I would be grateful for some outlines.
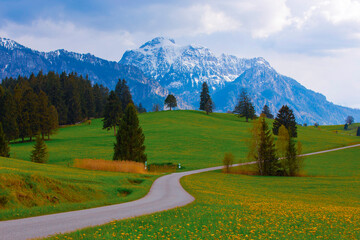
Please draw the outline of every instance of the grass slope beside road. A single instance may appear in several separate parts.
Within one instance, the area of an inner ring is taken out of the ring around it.
[[[4,158],[0,158],[0,220],[20,218],[81,209],[125,202],[141,198],[147,194],[153,182],[157,176],[153,175],[132,174],[84,170],[48,164],[39,164],[20,160]]]
[[[313,156],[307,157],[305,163],[305,171],[314,177],[269,177],[223,174],[218,171],[191,175],[182,179],[182,183],[186,190],[196,198],[195,202],[185,207],[123,221],[115,221],[105,225],[81,230],[70,234],[58,235],[48,239],[157,239],[161,238],[170,239],[330,239],[360,239],[360,172],[353,169],[360,169],[360,163],[359,159],[360,147],[349,149]],[[343,166],[338,169],[339,165]]]
[[[224,152],[232,152],[238,161],[245,159],[248,151],[247,140],[250,136],[249,131],[253,123],[246,123],[244,118],[239,118],[233,114],[215,113],[208,115],[199,111],[164,111],[142,114],[138,115],[146,138],[145,145],[149,163],[160,163],[171,162],[175,164],[180,163],[188,170],[197,169],[221,165]],[[58,134],[53,136],[53,140],[46,142],[50,153],[49,164],[72,165],[74,158],[89,158],[112,159],[113,151],[113,145],[115,138],[112,131],[102,130],[102,122],[99,118],[92,121],[91,125],[84,124],[60,129]],[[360,143],[360,138],[353,136],[342,135],[312,127],[302,127],[298,126],[299,141],[303,142],[303,149],[306,153]],[[11,144],[11,157],[28,160],[34,143]],[[269,120],[270,125],[273,121]]]

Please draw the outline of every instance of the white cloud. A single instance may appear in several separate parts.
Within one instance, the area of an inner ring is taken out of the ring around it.
[[[135,46],[132,35],[126,31],[103,31],[75,25],[74,23],[61,21],[62,22],[54,22],[53,20],[45,19],[39,19],[34,21],[29,25],[22,25],[11,22],[7,22],[0,30],[0,34],[1,36],[10,38],[30,48],[41,51],[50,51],[62,48],[71,51],[83,53],[90,53],[109,60],[119,61],[124,51]]]
[[[353,22],[360,23],[360,2],[355,0],[329,0],[325,1],[322,1],[319,8],[322,15],[329,21],[334,24],[339,24],[347,22]]]

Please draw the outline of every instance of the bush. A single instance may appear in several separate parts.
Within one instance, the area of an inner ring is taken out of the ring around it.
[[[74,167],[79,168],[91,170],[109,171],[114,172],[139,173],[146,173],[145,167],[143,163],[131,161],[114,161],[99,159],[75,159],[74,162]]]
[[[177,165],[170,162],[166,162],[168,163],[157,163],[149,164],[148,166],[148,170],[152,172],[175,172],[177,168]],[[182,168],[184,168],[183,166]]]
[[[234,160],[234,155],[231,153],[225,153],[223,161],[224,167],[223,171],[226,173],[229,173],[230,172],[230,168],[233,164]]]

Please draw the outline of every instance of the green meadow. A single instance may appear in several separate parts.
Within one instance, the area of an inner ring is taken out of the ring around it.
[[[157,175],[152,175],[91,171],[49,164],[39,164],[21,160],[4,158],[0,158],[0,220],[19,218],[74,210],[125,202],[137,199],[146,195]]]
[[[138,115],[146,138],[145,145],[149,163],[158,163],[171,162],[175,164],[180,163],[187,170],[202,168],[221,165],[224,152],[232,152],[239,162],[246,160],[248,147],[247,142],[250,137],[249,130],[252,126],[252,122],[247,122],[243,119],[231,114],[216,113],[208,115],[199,111],[164,111],[142,114]],[[115,138],[112,131],[102,130],[102,123],[100,119],[92,120],[91,125],[85,124],[63,128],[62,127],[57,135],[52,136],[52,140],[47,142],[50,154],[49,163],[65,166],[71,166],[75,158],[87,158],[112,159]],[[360,138],[353,136],[339,134],[319,128],[298,126],[299,141],[303,143],[303,152],[305,153],[360,143]],[[33,143],[17,143],[11,145],[11,157],[29,161]]]
[[[185,189],[196,198],[194,202],[184,207],[149,215],[122,221],[114,221],[105,225],[85,229],[65,235],[58,235],[49,239],[307,239],[360,239],[360,233],[360,147],[307,157],[305,161],[305,172],[312,176],[300,177],[269,177],[226,174],[217,171],[187,176],[180,181]]]
[[[347,130],[344,129],[344,125],[337,125],[321,126],[322,129],[333,132],[334,133],[351,136],[356,136],[357,132],[357,128],[360,127],[360,123],[354,123],[350,125],[349,125]]]

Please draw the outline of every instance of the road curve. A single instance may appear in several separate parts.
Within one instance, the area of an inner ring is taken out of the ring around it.
[[[186,205],[194,201],[194,197],[185,191],[180,184],[181,177],[193,174],[221,169],[223,166],[214,167],[184,172],[170,174],[159,178],[154,182],[148,194],[143,198],[131,202],[82,210],[53,214],[14,220],[0,221],[0,239],[9,240],[7,239],[17,240],[44,237],[58,233],[64,233],[87,227],[105,224],[113,220],[119,220],[144,215],[166,210]],[[308,154],[306,155],[311,155],[340,150],[352,147],[360,147],[360,144]],[[234,166],[253,164],[256,162],[247,162],[249,163],[235,164]]]

